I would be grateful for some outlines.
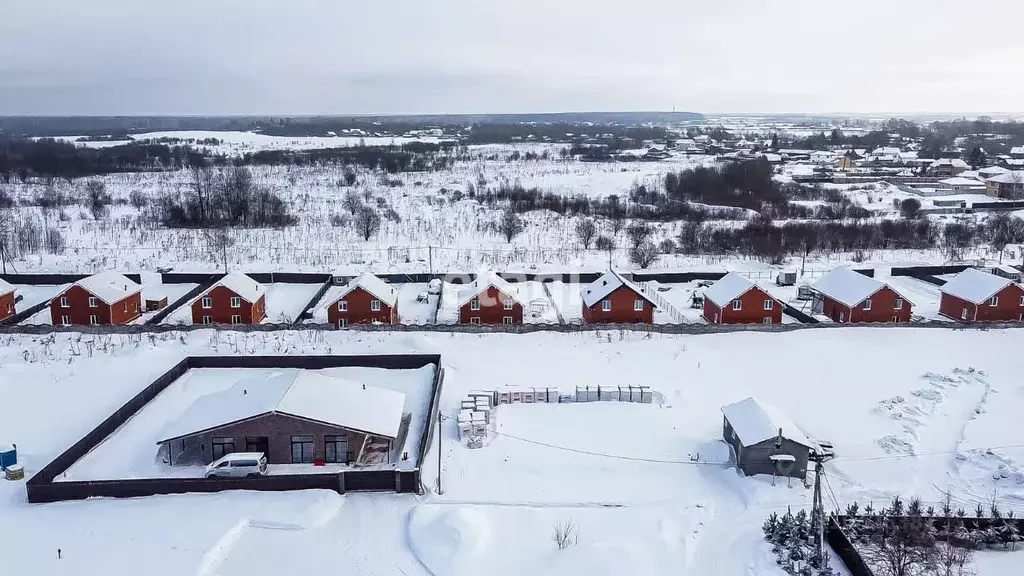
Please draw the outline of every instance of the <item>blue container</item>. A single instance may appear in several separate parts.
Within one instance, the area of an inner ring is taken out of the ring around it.
[[[5,469],[10,466],[17,464],[17,455],[16,448],[11,445],[2,445],[0,448],[0,469]]]

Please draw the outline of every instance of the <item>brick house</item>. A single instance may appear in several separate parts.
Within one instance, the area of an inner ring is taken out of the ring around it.
[[[199,397],[181,416],[173,420],[160,434],[160,454],[170,465],[191,465],[208,463],[232,452],[263,452],[271,464],[301,464],[319,462],[343,464],[384,464],[396,461],[392,450],[401,444],[405,394],[305,370],[290,369],[270,372],[240,380],[227,389]]]
[[[993,176],[985,180],[985,192],[988,196],[1006,199],[1019,199],[1024,198],[1024,171],[1006,171],[1006,172]]]
[[[72,326],[126,324],[142,315],[141,286],[123,275],[112,271],[107,271],[90,276],[76,282],[52,299],[50,303],[51,321],[54,325]]]
[[[889,285],[845,267],[841,267],[833,270],[810,286],[816,293],[812,308],[814,312],[828,317],[838,323],[893,323],[908,322],[911,317],[913,304]]]
[[[582,314],[584,322],[592,324],[601,323],[640,323],[649,324],[653,323],[653,314],[656,306],[650,298],[646,296],[640,287],[612,269],[581,290]]]
[[[1024,321],[1024,288],[1012,280],[976,269],[968,268],[940,288],[941,295],[939,309],[939,314],[957,321],[972,322]]]
[[[745,277],[732,271],[704,291],[703,317],[709,324],[777,324],[782,322],[783,304]]]
[[[492,272],[482,272],[477,275],[476,279],[458,292],[459,324],[522,324],[523,320],[524,306],[518,289]]]
[[[228,274],[190,302],[193,324],[258,324],[266,317],[265,306],[266,287],[243,273],[233,272]]]
[[[16,313],[15,306],[16,302],[15,287],[0,278],[0,321],[6,320]]]
[[[344,328],[351,324],[394,324],[398,322],[398,291],[371,273],[367,272],[349,282],[342,293],[327,305],[328,322],[340,328]]]

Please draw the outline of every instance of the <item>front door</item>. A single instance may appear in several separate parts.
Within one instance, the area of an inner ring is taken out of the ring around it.
[[[246,445],[245,450],[247,452],[262,452],[269,458],[269,441],[268,437],[246,437],[245,441]]]

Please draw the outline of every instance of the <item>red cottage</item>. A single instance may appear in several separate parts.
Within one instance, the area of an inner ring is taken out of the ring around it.
[[[707,289],[704,294],[703,317],[709,324],[781,324],[783,304],[740,274],[730,272]]]
[[[1024,288],[1010,279],[987,273],[977,269],[969,268],[960,273],[953,279],[940,288],[941,296],[939,314],[958,321],[971,322],[1024,321]]]
[[[328,303],[327,308],[328,321],[339,328],[345,328],[351,324],[394,324],[398,322],[398,291],[371,273],[367,272],[349,282],[339,297]]]
[[[911,317],[913,304],[889,285],[845,267],[833,269],[810,287],[816,292],[813,308],[813,312],[829,317],[834,323],[893,323],[908,322]]]
[[[15,305],[16,301],[15,290],[13,286],[0,278],[0,321],[6,320],[15,314]]]
[[[51,322],[55,325],[71,326],[125,324],[139,317],[142,312],[141,292],[142,287],[121,274],[109,271],[93,275],[76,282],[50,301]]]
[[[458,291],[459,324],[519,324],[523,322],[524,305],[515,287],[492,272],[485,272],[477,275],[475,281]]]
[[[266,317],[265,306],[266,287],[240,272],[233,272],[228,274],[193,300],[190,304],[193,324],[258,324]]]
[[[582,315],[584,322],[592,324],[601,323],[637,323],[652,324],[655,305],[651,299],[645,295],[640,287],[613,270],[608,272],[581,290],[582,308]]]

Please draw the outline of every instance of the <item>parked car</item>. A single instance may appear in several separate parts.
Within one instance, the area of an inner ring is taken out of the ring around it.
[[[226,455],[206,466],[205,478],[237,478],[241,477],[250,478],[267,475],[267,460],[265,454],[261,452],[239,452]]]

